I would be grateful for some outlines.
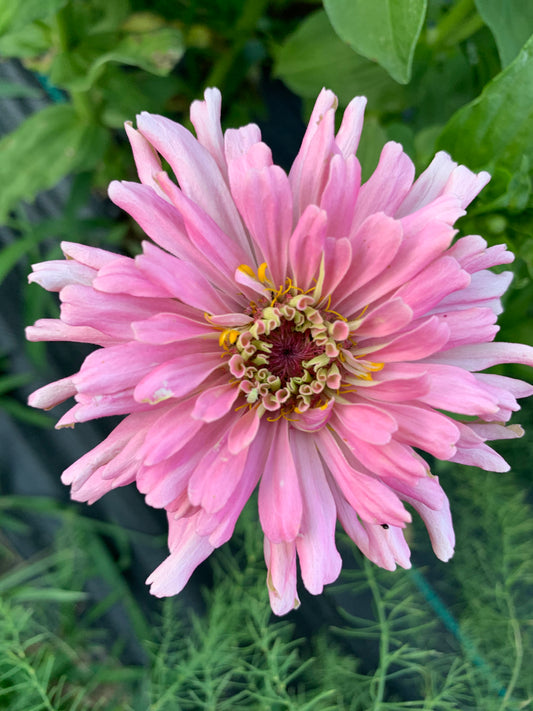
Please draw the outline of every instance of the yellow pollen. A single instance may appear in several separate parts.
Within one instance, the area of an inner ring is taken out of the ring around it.
[[[226,348],[226,340],[227,338],[232,346],[237,340],[240,334],[238,330],[230,328],[226,328],[228,329],[223,330],[219,337],[219,346]]]
[[[256,278],[256,274],[254,272],[251,267],[245,264],[243,264],[238,267],[238,270],[244,273],[253,278]]]

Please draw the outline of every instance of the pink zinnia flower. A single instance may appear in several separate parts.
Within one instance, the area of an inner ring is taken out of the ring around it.
[[[487,268],[513,260],[503,244],[489,248],[479,235],[455,239],[454,223],[489,179],[488,173],[474,174],[441,152],[414,183],[414,165],[396,142],[386,144],[374,174],[361,186],[357,150],[366,99],[356,97],[348,106],[338,133],[333,129],[337,97],[324,89],[318,98],[299,152],[288,175],[274,163],[256,125],[220,131],[221,93],[211,88],[190,110],[197,137],[167,118],[141,113],[135,128],[126,125],[141,183],[113,182],[108,193],[151,237],[135,259],[72,243],[62,244],[66,260],[36,264],[30,280],[61,294],[61,319],[39,321],[27,330],[29,340],[67,340],[97,344],[78,373],[36,391],[29,402],[46,409],[74,395],[76,403],[58,422],[59,428],[102,416],[128,414],[107,438],[63,473],[63,482],[72,486],[73,499],[92,502],[113,488],[135,482],[148,504],[168,511],[170,555],[148,579],[155,596],[173,595],[182,589],[196,566],[231,537],[237,518],[256,485],[272,609],[280,615],[297,605],[296,558],[305,587],[315,595],[338,577],[342,562],[334,542],[337,518],[364,555],[387,570],[411,565],[403,531],[410,518],[405,501],[425,520],[436,556],[445,561],[453,554],[454,536],[447,497],[417,449],[438,458],[502,472],[509,467],[484,441],[521,436],[521,428],[503,426],[518,406],[516,399],[533,393],[527,383],[479,371],[504,361],[533,364],[533,348],[494,341],[501,296],[512,278],[509,272],[495,274]],[[170,164],[180,187],[162,170],[158,153]]]

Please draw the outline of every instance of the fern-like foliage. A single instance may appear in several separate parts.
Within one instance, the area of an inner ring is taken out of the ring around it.
[[[212,584],[203,591],[205,613],[192,613],[179,598],[153,602],[153,616],[142,611],[120,571],[129,561],[128,534],[119,528],[85,518],[70,508],[37,499],[0,504],[0,516],[27,526],[18,514],[25,508],[60,520],[55,544],[33,560],[18,562],[8,546],[1,547],[5,561],[0,579],[0,708],[12,711],[226,711],[242,709],[253,711],[516,711],[531,707],[533,698],[531,600],[533,519],[517,479],[512,475],[494,475],[443,464],[437,469],[453,501],[458,552],[448,565],[429,555],[426,530],[417,526],[412,533],[413,570],[389,573],[364,560],[339,532],[345,568],[339,583],[329,588],[319,600],[304,599],[302,609],[280,619],[271,616],[254,501],[245,511],[232,542],[214,553],[207,565],[212,569]],[[129,620],[133,638],[147,657],[144,666],[125,666],[120,642],[108,623],[117,601]],[[101,534],[113,540],[114,556],[105,547]],[[110,592],[95,596],[94,588]]]

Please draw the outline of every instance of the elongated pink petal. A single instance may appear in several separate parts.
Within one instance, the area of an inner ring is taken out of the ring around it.
[[[213,329],[206,321],[202,322],[197,321],[177,313],[166,313],[162,312],[154,315],[147,319],[140,321],[134,321],[131,325],[135,339],[142,342],[157,345],[163,345],[180,341],[187,340],[201,336],[207,336],[213,333]]]
[[[52,260],[32,265],[33,272],[28,277],[28,283],[37,283],[48,291],[59,291],[65,286],[69,284],[78,284],[91,285],[96,275],[96,271],[90,267],[72,260]]]
[[[385,444],[390,442],[392,434],[399,428],[396,422],[386,411],[369,404],[356,403],[345,407],[339,405],[335,410],[336,414],[348,429],[352,431],[361,439],[374,444]]]
[[[220,124],[221,106],[222,97],[219,90],[215,88],[207,88],[204,93],[204,101],[195,101],[191,104],[190,111],[191,122],[194,126],[199,143],[207,149],[216,162],[219,169],[223,175],[226,175],[227,167],[224,152],[224,139]]]
[[[219,353],[201,353],[193,353],[181,355],[157,367],[140,380],[135,388],[134,397],[139,402],[148,402],[152,404],[156,404],[169,398],[178,398],[190,393],[208,377],[211,373],[222,365]],[[187,376],[182,375],[186,372]]]
[[[256,170],[250,170],[242,175],[230,170],[230,176],[232,195],[247,227],[261,251],[261,260],[267,263],[275,284],[283,284],[287,273],[288,250],[289,240],[292,230],[292,212],[290,188],[287,176],[277,165]],[[261,195],[261,200],[253,199]]]
[[[53,408],[58,404],[73,396],[77,391],[71,377],[67,377],[44,386],[33,392],[28,399],[28,404],[33,407],[47,410]]]
[[[181,126],[164,117],[152,115],[142,112],[138,117],[138,128],[142,134],[161,155],[167,160],[175,174],[182,190],[189,197],[212,218],[226,234],[232,235],[242,247],[246,246],[247,240],[236,208],[223,177],[214,159],[208,151],[195,140],[191,133]]]
[[[259,513],[262,529],[271,543],[279,543],[293,541],[299,533],[302,515],[302,500],[298,475],[294,461],[288,435],[288,424],[284,419],[275,424],[276,432],[265,466],[259,489]]]
[[[366,97],[362,96],[353,98],[345,109],[340,127],[335,137],[335,142],[346,159],[357,150],[358,145],[363,126],[364,113],[367,102]]]
[[[301,531],[296,540],[296,544],[303,580],[308,591],[315,595],[321,593],[324,585],[333,582],[339,575],[342,562],[335,545],[336,509],[332,494],[326,480],[322,463],[315,448],[310,446],[305,434],[292,431],[290,436],[292,450],[299,477],[303,504]]]
[[[264,543],[264,555],[268,571],[267,584],[272,609],[275,614],[282,615],[299,607],[300,603],[296,588],[296,547],[294,542],[282,542],[276,543],[270,542],[265,536]]]
[[[414,176],[414,166],[400,144],[393,142],[389,142],[383,148],[377,168],[367,182],[361,186],[354,217],[354,225],[361,225],[366,218],[372,214],[382,212],[389,216],[394,216],[399,206],[411,187]]]
[[[171,549],[170,555],[151,573],[146,582],[150,587],[150,592],[157,597],[161,597],[178,594],[186,584],[197,566],[210,555],[214,548],[209,542],[208,538],[199,536],[195,531],[195,516],[174,521],[169,514],[169,528],[176,543]]]
[[[370,523],[379,524],[386,522],[401,526],[410,520],[410,516],[392,490],[378,480],[352,468],[347,461],[343,453],[331,434],[326,430],[322,430],[317,437],[317,445],[327,465],[339,487],[346,499],[362,519]]]
[[[319,269],[324,250],[327,222],[327,213],[314,205],[308,205],[298,221],[289,242],[289,255],[292,274],[295,284],[305,291],[312,285],[312,281]],[[301,257],[303,252],[307,256],[304,261]]]

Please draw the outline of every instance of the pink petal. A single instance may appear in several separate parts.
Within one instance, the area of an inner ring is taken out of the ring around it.
[[[226,160],[228,164],[233,160],[235,160],[249,153],[253,145],[261,143],[261,133],[259,127],[253,123],[237,129],[227,129],[224,135],[224,148]],[[266,144],[261,144],[262,146],[260,150],[265,157],[270,152],[269,159],[261,161],[261,166],[272,163],[271,151]]]
[[[437,313],[436,316],[441,322],[447,324],[450,334],[444,350],[448,350],[457,346],[468,344],[474,344],[492,341],[499,330],[499,326],[495,325],[497,317],[495,313],[489,308],[472,307],[457,311],[448,311]]]
[[[220,441],[210,448],[203,448],[204,454],[191,476],[188,486],[189,501],[194,505],[200,506],[208,513],[216,513],[224,507],[240,482],[245,466],[248,452],[244,449],[234,456],[229,450],[227,444],[227,437]]]
[[[300,486],[288,435],[288,423],[282,419],[275,423],[270,424],[275,431],[273,442],[267,458],[262,478],[260,482],[258,503],[261,525],[266,537],[273,543],[281,543],[285,541],[294,541],[299,532],[302,516],[302,501]]]
[[[140,380],[135,388],[134,397],[139,402],[148,402],[153,405],[169,398],[177,398],[189,394],[209,376],[213,371],[224,365],[219,352],[207,353],[187,353],[174,358],[154,368]]]
[[[212,387],[205,390],[197,397],[192,415],[193,418],[209,422],[215,421],[228,413],[232,407],[239,394],[238,388],[234,385],[224,382],[223,384]]]
[[[259,429],[260,421],[260,416],[257,407],[251,409],[247,412],[239,417],[233,425],[229,434],[228,448],[231,453],[236,454],[250,445],[253,441]]]
[[[328,216],[325,211],[314,205],[309,205],[305,209],[298,222],[290,239],[289,246],[289,256],[294,283],[305,291],[312,286],[312,281],[318,271],[323,254]],[[302,254],[305,254],[305,259],[302,259]]]
[[[302,213],[308,204],[320,204],[320,197],[326,183],[328,171],[328,164],[334,150],[334,120],[335,110],[338,104],[337,97],[330,91],[323,89],[318,96],[307,127],[299,152],[294,161],[289,174],[289,179],[294,199],[294,207],[296,220]]]
[[[167,173],[160,173],[158,178],[160,185],[179,212],[184,222],[186,230],[191,242],[206,259],[215,267],[224,273],[231,287],[233,285],[232,277],[238,266],[244,263],[248,264],[253,260],[249,249],[244,249],[221,230],[212,218],[187,197],[183,193],[168,177]]]
[[[377,213],[368,217],[351,236],[352,252],[352,266],[348,273],[349,277],[337,289],[333,302],[337,304],[354,293],[361,287],[370,282],[379,274],[390,267],[402,241],[402,229],[400,223],[381,213]],[[349,313],[353,313],[353,309],[348,306]]]
[[[440,321],[437,317],[433,316],[421,322],[409,331],[398,336],[380,346],[375,342],[380,339],[368,339],[361,343],[360,348],[356,353],[371,353],[374,360],[385,363],[397,361],[412,361],[427,357],[442,349],[449,337],[449,330],[447,324]]]
[[[373,444],[385,444],[391,441],[391,436],[398,428],[396,421],[386,411],[369,404],[356,403],[351,405],[344,406],[339,404],[335,407],[335,414],[343,423],[346,428],[354,432],[358,438]]]
[[[429,468],[425,461],[415,453],[409,446],[393,440],[386,444],[377,446],[360,439],[357,435],[346,428],[343,422],[336,420],[334,424],[335,431],[342,438],[346,445],[357,461],[361,463],[365,468],[381,477],[394,477],[409,481],[427,475]]]
[[[224,151],[224,139],[221,127],[220,117],[221,115],[221,92],[216,88],[207,88],[204,93],[204,101],[195,101],[191,104],[190,111],[190,118],[196,132],[199,143],[206,148],[215,160],[222,175],[226,175],[227,169]]]
[[[119,392],[135,386],[146,374],[151,372],[157,363],[166,361],[176,353],[176,346],[152,346],[134,342],[98,349],[87,356],[78,374],[73,377],[74,382],[79,392],[93,393],[102,395]]]
[[[457,425],[449,418],[422,405],[418,406],[404,404],[392,403],[388,405],[388,411],[396,420],[399,428],[396,436],[399,440],[428,452],[441,459],[449,459],[455,452],[455,444],[459,438],[459,431]]]
[[[471,371],[479,371],[503,363],[520,363],[526,365],[533,366],[533,347],[527,345],[501,342],[479,343],[472,346],[459,346],[427,358],[427,362],[436,362],[445,364],[456,365]]]
[[[443,195],[452,195],[458,198],[462,207],[466,207],[487,183],[490,179],[490,175],[484,171],[476,175],[463,166],[458,166],[447,153],[441,151],[436,154],[430,165],[419,177],[413,185],[408,195],[399,208],[398,213],[401,216],[412,213]]]
[[[410,521],[410,515],[403,507],[399,499],[390,488],[368,475],[354,469],[350,466],[338,445],[328,430],[322,430],[317,436],[316,443],[325,462],[346,499],[362,519],[371,523],[382,523],[386,522],[395,525],[404,526],[406,521]]]
[[[157,597],[163,597],[177,594],[183,589],[197,566],[207,558],[214,549],[207,538],[199,536],[195,530],[195,517],[184,518],[176,521],[169,514],[169,526],[174,544],[170,550],[170,555],[151,573],[146,582],[150,586],[150,592]]]
[[[222,313],[232,309],[234,302],[230,299],[225,299],[221,293],[215,289],[205,276],[202,270],[193,263],[186,262],[167,254],[154,245],[147,242],[143,244],[143,254],[139,255],[135,260],[140,270],[183,302],[203,312]],[[168,304],[166,309],[162,307],[160,311],[169,311]]]
[[[344,112],[340,128],[335,137],[335,141],[343,156],[347,158],[356,152],[363,126],[364,114],[367,101],[366,97],[360,96],[352,99],[346,108]]]
[[[205,274],[214,285],[225,285],[225,280],[220,281],[220,273],[191,243],[182,218],[176,207],[157,195],[152,188],[134,183],[113,181],[110,185],[108,191],[110,199],[118,206],[130,214],[148,236],[161,247],[177,257],[201,267]],[[163,194],[158,185],[158,189]]]
[[[296,588],[296,548],[294,542],[282,542],[276,543],[270,542],[265,536],[264,543],[264,552],[265,560],[268,570],[267,583],[272,611],[277,615],[283,615],[291,610],[299,607],[300,603]]]
[[[101,346],[110,346],[119,344],[123,339],[113,337],[103,333],[96,329],[91,327],[79,327],[67,325],[58,319],[40,319],[32,326],[26,327],[25,334],[28,341],[68,341],[75,342],[90,343]]]
[[[334,155],[330,162],[328,179],[320,199],[320,208],[326,211],[328,215],[328,235],[336,237],[349,237],[361,179],[361,166],[353,154],[346,159],[339,155]]]
[[[99,270],[98,274],[92,283],[95,289],[108,293],[121,294],[128,294],[134,296],[167,298],[172,297],[172,293],[163,287],[153,282],[142,272],[138,268],[134,260],[130,258],[124,257],[115,260],[106,265]]]
[[[112,252],[98,248],[88,246],[70,242],[64,241],[61,244],[61,248],[65,256],[87,266],[97,270],[106,264],[116,259],[118,255]]]
[[[395,297],[366,312],[360,321],[356,328],[358,338],[365,336],[377,337],[381,337],[389,335],[407,326],[413,320],[413,312],[409,305],[400,298]]]
[[[307,434],[291,431],[290,441],[296,467],[300,474],[300,482],[303,505],[302,521],[300,535],[295,539],[303,581],[309,592],[316,595],[321,593],[324,585],[333,582],[340,573],[342,561],[335,545],[336,507],[324,473],[323,466],[314,445]]]
[[[251,170],[242,174],[237,174],[230,168],[230,179],[232,195],[255,244],[261,251],[262,256],[259,260],[267,263],[275,285],[284,284],[287,270],[289,240],[292,230],[292,211],[290,187],[287,176],[282,169],[275,165],[257,170]]]
[[[427,527],[433,549],[436,556],[441,560],[446,562],[453,556],[455,543],[455,538],[448,499],[444,494],[444,502],[441,508],[436,511],[413,499],[405,498],[415,509],[421,517]]]
[[[344,302],[335,308],[342,308],[344,315],[350,316],[355,312],[400,286],[420,272],[423,268],[441,254],[448,247],[454,236],[454,231],[447,223],[434,221],[427,223],[425,227],[415,234],[404,235],[393,259],[384,256],[377,276],[371,280],[365,279],[365,285],[356,291]]]
[[[209,325],[206,321],[200,322],[176,313],[166,313],[162,312],[141,321],[135,321],[131,324],[135,339],[144,343],[162,345],[209,335],[213,333],[213,327]]]
[[[32,393],[28,399],[28,403],[31,407],[43,409],[47,410],[52,408],[76,394],[77,390],[72,380],[72,377],[66,377],[40,388]]]
[[[150,187],[160,194],[161,192],[154,178],[157,173],[161,171],[161,162],[155,150],[139,131],[133,128],[132,123],[128,121],[125,124],[126,133],[130,142],[140,182]]]
[[[468,286],[471,280],[470,275],[460,267],[456,260],[448,256],[444,256],[434,261],[396,291],[395,296],[401,298],[413,311],[415,317],[423,315],[439,304],[447,296]]]
[[[96,274],[96,270],[72,260],[50,260],[50,261],[34,264],[32,266],[33,272],[28,277],[28,282],[39,284],[43,288],[49,291],[59,291],[68,284],[78,284],[91,285]]]
[[[404,153],[401,145],[394,142],[388,142],[383,148],[378,165],[371,177],[361,186],[355,211],[353,227],[352,229],[362,224],[366,218],[373,214],[382,212],[389,216],[394,216],[403,200],[411,188],[415,171],[413,163],[408,156]]]
[[[97,291],[91,287],[82,285],[69,285],[62,289],[60,297],[62,303],[61,312],[61,318],[70,326],[88,326],[104,332],[110,336],[121,339],[128,339],[132,337],[131,322],[152,316],[157,312],[172,310],[172,300],[155,298],[149,299],[123,294],[108,294]]]
[[[224,232],[232,237],[245,249],[247,241],[240,219],[224,179],[213,157],[184,127],[164,117],[142,112],[137,118],[139,130],[162,156],[168,161],[185,195],[190,198],[213,219]]]
[[[202,428],[202,422],[191,418],[195,403],[195,399],[191,398],[169,408],[160,413],[159,419],[148,430],[142,447],[140,451],[140,457],[146,465],[154,465],[166,459],[180,451]]]

